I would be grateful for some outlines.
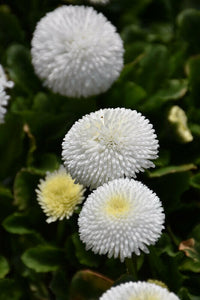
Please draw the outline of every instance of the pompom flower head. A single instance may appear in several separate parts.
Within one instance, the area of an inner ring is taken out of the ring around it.
[[[32,43],[32,60],[36,73],[40,78],[45,80],[43,83],[54,91],[66,96],[75,97],[86,97],[98,94],[106,91],[118,77],[123,66],[123,44],[121,39],[115,28],[101,13],[97,13],[92,7],[76,6],[62,6],[49,13],[39,21],[33,36]]]
[[[0,64],[0,123],[3,123],[4,121],[4,116],[6,112],[6,106],[8,103],[8,99],[9,101],[10,96],[7,95],[5,91],[6,88],[11,88],[15,85],[14,84],[12,81],[8,81],[6,75],[2,66]]]
[[[40,184],[38,185],[38,189],[36,189],[37,199],[45,214],[48,216],[47,223],[53,222],[59,219],[60,220],[67,218],[67,219],[72,215],[78,204],[82,202],[84,198],[83,196],[84,192],[83,186],[79,184],[75,184],[69,173],[68,175],[62,165],[59,170],[57,170],[52,173],[48,173],[44,180],[40,180]]]
[[[100,300],[180,300],[174,293],[170,292],[165,288],[163,288],[157,285],[152,283],[142,282],[129,282],[127,283],[121,284],[115,287],[113,287],[104,293],[100,298]]]
[[[86,245],[87,250],[92,249],[93,253],[107,254],[110,259],[113,255],[116,259],[118,256],[122,262],[127,257],[131,257],[133,252],[138,256],[141,250],[147,253],[149,252],[147,246],[155,243],[160,236],[163,228],[164,219],[164,215],[160,200],[154,193],[141,183],[132,179],[117,179],[104,184],[91,193],[84,204],[78,219],[80,238]]]
[[[113,108],[100,110],[85,116],[74,124],[65,137],[62,145],[63,147],[62,155],[66,169],[75,178],[82,184],[91,188],[96,188],[104,183],[117,178],[128,177],[135,177],[137,172],[142,171],[147,168],[155,166],[150,160],[157,158],[158,146],[158,142],[152,126],[146,118],[136,111],[131,109],[119,108],[114,109]]]

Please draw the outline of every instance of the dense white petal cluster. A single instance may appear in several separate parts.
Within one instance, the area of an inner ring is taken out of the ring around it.
[[[86,250],[90,249],[96,253],[103,254],[107,254],[109,258],[113,256],[115,258],[119,257],[122,262],[127,257],[131,257],[133,252],[138,256],[141,250],[147,253],[149,252],[147,246],[155,244],[161,234],[165,217],[161,203],[158,197],[153,192],[140,182],[128,178],[124,179],[117,179],[104,184],[91,193],[84,204],[78,220],[79,228],[80,238],[86,245]]]
[[[49,13],[39,21],[33,36],[32,43],[32,60],[36,73],[40,78],[45,80],[43,83],[54,91],[66,96],[75,97],[86,97],[98,94],[106,91],[118,77],[123,67],[123,54],[124,50],[122,41],[114,26],[100,13],[98,13],[91,7],[68,5],[70,6],[62,6]]]
[[[6,94],[5,89],[7,88],[11,88],[15,85],[14,84],[12,81],[8,81],[6,75],[2,66],[0,64],[0,123],[3,123],[4,121],[4,116],[6,112],[6,107],[8,103],[8,101],[10,97]]]
[[[100,298],[100,300],[180,300],[174,293],[170,292],[165,288],[163,288],[157,285],[152,283],[142,282],[129,282],[127,283],[121,284],[117,286],[113,287],[104,293]]]
[[[40,184],[38,185],[38,189],[36,189],[37,199],[44,212],[48,216],[47,223],[51,223],[57,220],[63,220],[64,218],[68,218],[72,215],[78,204],[82,202],[84,198],[83,193],[84,195],[84,189],[82,185],[73,183],[75,180],[68,174],[67,174],[65,169],[62,165],[59,169],[51,173],[47,173],[47,175],[44,180],[40,180]]]
[[[157,158],[158,146],[158,142],[153,127],[147,119],[135,110],[120,108],[112,108],[100,110],[85,116],[74,124],[65,137],[62,145],[63,149],[62,155],[66,169],[75,178],[82,184],[91,188],[96,188],[104,183],[117,178],[128,177],[135,177],[137,172],[154,166],[151,160]]]

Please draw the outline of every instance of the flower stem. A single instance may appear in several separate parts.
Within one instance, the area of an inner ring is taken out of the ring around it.
[[[134,258],[125,258],[125,262],[127,270],[127,272],[128,274],[133,276],[136,281],[138,279],[137,272],[137,263],[136,256],[132,257]]]

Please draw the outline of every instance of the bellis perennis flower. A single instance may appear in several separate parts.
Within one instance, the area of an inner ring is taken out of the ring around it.
[[[95,253],[104,254],[108,254],[109,258],[113,256],[115,258],[119,257],[123,262],[126,257],[131,257],[133,252],[138,256],[141,250],[148,253],[148,245],[154,244],[160,236],[163,228],[164,215],[160,200],[151,190],[141,183],[132,179],[116,179],[101,186],[91,193],[84,204],[78,220],[79,228],[80,238],[86,245],[87,250],[92,249]]]
[[[8,81],[6,75],[2,66],[0,64],[0,123],[3,123],[4,121],[4,116],[6,112],[6,106],[10,97],[6,94],[5,89],[7,88],[11,88],[15,85],[14,84],[12,81]]]
[[[86,97],[104,92],[107,90],[118,77],[123,66],[123,44],[121,39],[115,28],[101,13],[97,13],[92,7],[76,6],[62,6],[49,13],[39,21],[33,36],[32,45],[32,61],[36,72],[39,77],[44,80],[45,85],[57,92],[63,95],[74,97]]]
[[[100,300],[180,300],[174,293],[170,292],[165,288],[163,288],[155,284],[144,282],[130,282],[122,284],[121,284],[115,287],[113,287],[104,293],[100,298]]]
[[[82,184],[94,188],[98,187],[104,183],[117,178],[128,177],[135,177],[137,172],[142,171],[147,168],[155,166],[150,160],[157,158],[158,144],[154,130],[148,120],[137,111],[123,108],[118,108],[114,109],[102,109],[85,116],[74,124],[65,137],[63,143],[63,150],[62,155],[67,171]]]
[[[73,179],[71,178],[70,174],[66,174],[66,171],[62,165],[59,170],[54,171],[53,173],[47,173],[45,180],[41,180],[36,191],[37,195],[37,199],[43,210],[46,215],[48,216],[47,223],[53,222],[59,219],[60,220],[67,218],[67,219],[72,215],[78,204],[82,202],[84,198],[83,196],[84,190],[82,185],[75,184]]]

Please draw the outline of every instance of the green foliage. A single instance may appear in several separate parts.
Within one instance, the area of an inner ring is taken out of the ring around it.
[[[39,246],[26,250],[24,254],[22,256],[22,260],[25,265],[30,268],[36,271],[37,272],[49,272],[58,270],[58,269],[64,262],[65,261],[63,252],[59,249],[48,245],[39,245]]]
[[[74,99],[61,96],[45,88],[35,74],[31,61],[31,38],[37,21],[48,12],[63,4],[87,4],[81,0],[69,1],[7,0],[5,5],[0,5],[0,62],[3,66],[9,79],[14,81],[15,85],[13,89],[8,90],[10,97],[4,124],[0,124],[0,156],[1,160],[0,175],[0,219],[1,223],[0,234],[0,300],[42,300],[46,299],[65,300],[90,300],[99,299],[100,295],[113,285],[135,280],[134,276],[127,273],[126,266],[116,259],[98,255],[86,250],[79,237],[77,222],[78,211],[68,220],[47,224],[45,215],[38,204],[35,190],[47,171],[55,171],[61,163],[61,144],[64,136],[76,120],[86,114],[101,108],[110,107],[124,107],[137,110],[150,119],[158,136],[160,147],[159,157],[155,162],[155,168],[138,175],[138,179],[151,188],[161,198],[166,216],[165,229],[158,243],[150,247],[150,254],[141,254],[135,262],[139,280],[157,279],[162,281],[183,300],[199,300],[200,290],[200,190],[200,100],[200,12],[199,1],[147,0],[134,1],[130,0],[112,0],[105,6],[94,6],[100,11],[115,25],[123,40],[125,49],[124,60],[124,67],[119,78],[108,91],[101,95],[85,99]],[[193,140],[184,144],[178,139],[175,126],[170,126],[168,119],[169,110],[177,104],[187,115],[187,125],[193,136]]]

